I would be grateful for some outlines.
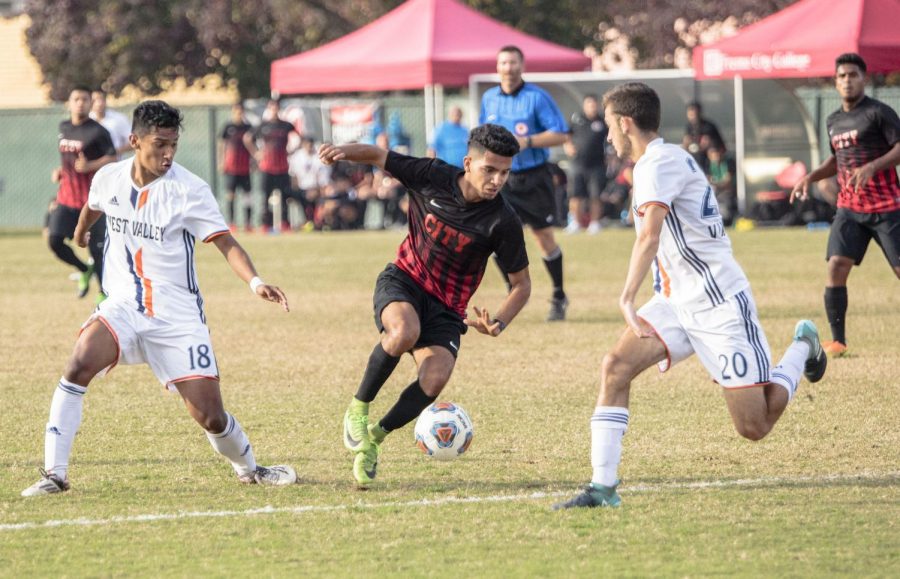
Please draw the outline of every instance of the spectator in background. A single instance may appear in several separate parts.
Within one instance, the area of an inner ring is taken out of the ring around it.
[[[601,209],[601,216],[620,219],[626,225],[633,225],[632,215],[629,204],[632,188],[634,163],[630,158],[622,159],[616,154],[614,149],[610,147],[606,157],[607,161],[607,184],[600,197]]]
[[[602,210],[600,197],[605,188],[607,180],[605,150],[608,129],[600,113],[596,95],[590,94],[583,98],[582,111],[574,113],[571,118],[569,138],[564,146],[566,152],[572,159],[571,182],[573,186],[569,206],[567,233],[576,233],[582,230],[581,218],[588,212],[587,203],[589,202],[590,223],[587,230],[589,234],[600,233]]]
[[[225,178],[229,228],[232,232],[236,230],[235,210],[236,196],[238,188],[243,191],[242,197],[245,215],[244,224],[245,231],[252,231],[252,202],[250,196],[252,189],[250,175],[250,162],[251,154],[244,141],[245,135],[250,132],[252,127],[245,119],[243,105],[238,102],[232,105],[230,122],[224,127],[219,140],[217,150],[218,165]]]
[[[91,110],[88,116],[102,125],[108,132],[115,148],[117,157],[132,151],[129,139],[132,122],[126,115],[107,108],[107,93],[101,89],[94,89],[91,94]]]
[[[254,131],[245,133],[244,142],[247,148],[256,160],[262,176],[262,186],[265,204],[262,229],[266,233],[276,226],[270,198],[276,190],[280,192],[281,221],[280,226],[283,231],[289,231],[290,227],[287,221],[287,201],[292,193],[288,162],[288,146],[289,138],[292,133],[300,137],[293,125],[279,117],[280,106],[278,101],[273,99],[268,102],[261,125]],[[256,146],[258,142],[262,143],[260,147]]]
[[[720,132],[715,124],[702,116],[702,107],[699,102],[694,101],[688,104],[686,110],[687,123],[682,145],[694,158],[700,167],[705,170],[707,166],[707,150],[713,146],[720,148],[724,153],[726,149],[724,141],[721,136]]]
[[[448,120],[439,126],[436,130],[431,144],[427,152],[428,157],[440,159],[451,165],[463,167],[463,160],[467,153],[468,143],[468,129],[462,124],[463,110],[457,106],[452,106],[448,112]]]
[[[735,178],[736,170],[734,161],[726,155],[724,149],[714,144],[707,149],[707,164],[706,171],[707,177],[714,190],[724,226],[731,226],[737,216],[737,198]]]
[[[289,171],[294,191],[293,197],[300,203],[307,223],[313,222],[315,218],[315,209],[324,189],[329,185],[331,176],[331,167],[324,165],[319,158],[312,138],[304,136],[301,140],[301,145],[289,158]]]

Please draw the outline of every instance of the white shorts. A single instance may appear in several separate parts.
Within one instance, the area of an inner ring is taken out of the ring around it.
[[[638,315],[652,326],[666,348],[668,358],[659,363],[660,372],[664,372],[677,363],[696,353],[701,362],[715,381],[725,388],[737,388],[755,386],[769,382],[771,356],[767,339],[758,319],[755,305],[751,292],[747,289],[729,298],[721,305],[700,311],[689,311],[670,304],[658,294],[638,310]]]
[[[175,383],[202,378],[218,380],[218,370],[207,326],[199,320],[174,323],[147,316],[135,310],[132,304],[107,299],[103,301],[82,327],[82,331],[95,320],[102,322],[112,334],[118,346],[118,362],[125,365],[147,363],[160,382],[171,390],[176,392]],[[104,375],[117,364],[114,363],[99,374]]]

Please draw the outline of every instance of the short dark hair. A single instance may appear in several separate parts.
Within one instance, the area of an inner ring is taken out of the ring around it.
[[[658,94],[646,84],[637,82],[630,82],[616,86],[603,95],[603,109],[610,108],[614,114],[632,118],[639,129],[643,131],[658,131],[660,125],[661,111],[661,106]]]
[[[151,100],[140,103],[135,109],[133,115],[132,131],[135,135],[142,136],[150,133],[156,128],[172,128],[179,130],[182,128],[183,116],[178,109],[161,100]]]
[[[75,84],[69,92],[70,97],[73,92],[85,92],[89,94],[92,94],[92,89],[86,85],[82,84]]]
[[[509,52],[516,53],[521,61],[524,62],[524,55],[522,51],[518,46],[514,45],[505,45],[499,49],[498,54],[505,52]]]
[[[693,108],[697,110],[698,112],[702,112],[702,106],[700,102],[696,101],[691,101],[687,103],[686,109],[690,109]]]
[[[598,96],[593,93],[589,93],[584,95],[582,100],[584,101],[590,99],[597,101],[599,101]]]
[[[103,95],[103,96],[107,96],[107,92],[103,89],[98,87],[91,90],[92,94],[95,93],[99,93]]]
[[[867,73],[867,68],[866,63],[860,55],[856,53],[845,53],[838,56],[835,61],[835,71],[841,65],[849,64],[858,66],[862,73]]]
[[[506,157],[514,157],[520,150],[518,142],[511,132],[502,126],[494,124],[486,124],[475,127],[471,132],[468,142],[468,149],[482,152],[489,151],[495,154]]]

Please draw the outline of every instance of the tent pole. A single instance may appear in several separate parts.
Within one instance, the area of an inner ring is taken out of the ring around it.
[[[735,152],[736,174],[736,189],[739,213],[745,217],[747,213],[747,201],[745,177],[743,168],[745,152],[744,98],[743,89],[743,79],[739,74],[734,77],[735,128],[736,154]]]
[[[435,122],[434,99],[434,85],[428,83],[424,88],[425,112],[425,126],[426,148],[432,141]]]
[[[442,84],[435,84],[434,86],[435,94],[434,92],[435,104],[435,127],[444,122],[444,88]]]

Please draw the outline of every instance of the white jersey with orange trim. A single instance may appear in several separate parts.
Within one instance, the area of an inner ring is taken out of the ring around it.
[[[749,287],[749,283],[743,271],[734,258],[730,241],[726,234],[713,189],[691,155],[679,146],[664,143],[661,138],[652,141],[633,169],[633,210],[636,231],[640,230],[646,207],[655,203],[669,209],[661,232],[659,250],[652,266],[654,277],[654,290],[672,303],[690,310],[701,310],[723,304],[725,300]]]
[[[111,300],[126,302],[146,316],[169,321],[205,321],[202,298],[198,287],[194,258],[195,238],[207,242],[229,231],[210,188],[206,182],[175,162],[165,174],[144,187],[136,186],[131,177],[133,158],[101,167],[92,181],[88,202],[89,208],[104,212],[107,223],[107,236],[104,249],[103,290]]]

